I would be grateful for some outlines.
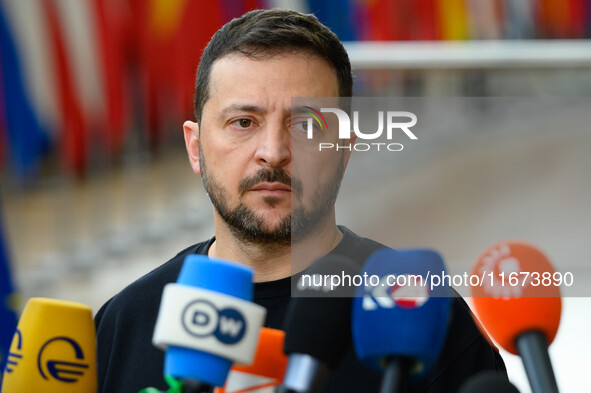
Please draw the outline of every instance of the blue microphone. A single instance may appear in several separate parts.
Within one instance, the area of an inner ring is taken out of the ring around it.
[[[445,340],[450,319],[451,305],[451,289],[447,286],[431,286],[431,275],[442,275],[445,271],[443,260],[438,253],[430,250],[411,250],[395,251],[388,248],[377,250],[368,258],[362,273],[366,286],[357,288],[352,311],[352,335],[355,350],[358,358],[367,365],[384,373],[381,392],[399,392],[406,388],[407,383],[415,383],[422,379],[433,367]]]
[[[253,361],[259,335],[266,313],[264,308],[253,303],[253,272],[251,268],[237,263],[211,258],[201,255],[191,255],[186,258],[177,282],[165,285],[152,343],[165,351],[164,374],[167,378],[173,377],[181,380],[187,385],[195,386],[192,391],[210,391],[212,386],[223,386],[230,369],[233,363],[248,364]]]

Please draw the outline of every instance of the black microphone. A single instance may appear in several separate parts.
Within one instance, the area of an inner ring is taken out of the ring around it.
[[[335,368],[343,357],[351,342],[350,320],[351,316],[351,297],[354,293],[352,279],[360,270],[351,259],[341,256],[329,255],[320,259],[302,273],[292,291],[293,299],[286,314],[284,352],[288,355],[289,361],[283,383],[277,389],[276,393],[312,393],[321,391],[331,370]]]
[[[473,376],[462,385],[458,393],[519,393],[519,391],[503,374],[490,370],[481,372]]]

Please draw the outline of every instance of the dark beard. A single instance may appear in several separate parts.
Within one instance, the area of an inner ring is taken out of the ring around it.
[[[254,212],[242,203],[233,209],[229,208],[226,202],[227,198],[227,192],[224,186],[208,175],[204,157],[199,145],[199,158],[203,184],[217,212],[228,225],[232,233],[240,242],[252,244],[268,249],[283,248],[301,240],[313,231],[332,209],[336,201],[344,169],[341,161],[334,176],[331,176],[329,182],[318,187],[313,198],[314,204],[312,210],[307,211],[301,206],[292,210],[290,215],[284,218],[275,228],[265,229],[263,217]],[[239,185],[239,195],[243,196],[248,189],[262,182],[279,182],[290,186],[292,191],[292,207],[295,199],[302,195],[302,186],[300,180],[291,177],[283,168],[262,168],[254,175],[242,180]],[[277,205],[281,199],[267,196],[263,201],[271,208]]]

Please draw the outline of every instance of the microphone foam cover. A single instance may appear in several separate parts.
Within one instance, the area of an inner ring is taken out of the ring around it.
[[[44,298],[31,298],[26,305],[17,327],[8,356],[8,363],[5,369],[1,392],[6,393],[28,393],[32,392],[61,393],[97,393],[96,350],[96,337],[91,308],[80,303]]]
[[[383,367],[385,359],[391,357],[403,357],[413,359],[415,364],[410,375],[412,382],[422,378],[433,366],[444,343],[450,319],[451,307],[451,289],[446,286],[438,286],[430,288],[428,276],[436,274],[441,275],[445,270],[443,260],[436,252],[429,250],[395,250],[384,248],[377,251],[368,258],[362,274],[368,276],[371,285],[357,288],[357,295],[353,301],[352,324],[353,343],[358,358],[372,368],[379,370]],[[426,281],[427,285],[414,285],[413,278],[420,276]]]
[[[284,352],[288,355],[292,353],[307,354],[334,368],[343,357],[351,341],[350,321],[351,315],[351,297],[354,293],[353,286],[351,280],[345,285],[331,286],[330,279],[324,282],[323,277],[352,277],[358,273],[359,269],[351,259],[343,256],[327,255],[317,261],[301,274],[296,286],[291,289],[294,297],[289,305],[284,325],[286,334]],[[336,279],[331,282],[336,284]]]
[[[561,307],[560,288],[553,285],[543,285],[543,274],[550,278],[555,271],[547,257],[535,247],[526,243],[517,241],[503,241],[488,247],[479,257],[471,274],[485,277],[484,285],[471,287],[473,304],[477,315],[484,328],[499,345],[512,354],[518,354],[515,341],[520,334],[533,330],[543,332],[549,345],[554,339],[560,323]],[[518,279],[517,285],[511,285],[508,278],[511,273]]]
[[[225,384],[223,388],[217,388],[214,393],[225,393],[238,392],[253,389],[266,389],[270,392],[272,387],[278,386],[283,380],[288,362],[288,357],[283,352],[285,333],[280,330],[262,327],[260,330],[259,342],[253,363],[249,365],[234,365],[231,369]]]
[[[203,255],[194,254],[186,257],[178,278],[176,283],[179,284],[206,289],[221,293],[248,301],[252,301],[254,288],[252,281],[253,277],[253,270],[249,267],[238,263],[210,257]]]
[[[264,313],[257,312],[256,319],[249,322],[249,318],[255,316],[252,302],[253,294],[253,270],[246,266],[233,262],[208,257],[204,255],[188,255],[185,260],[176,284],[170,284],[165,288],[153,339],[154,343],[166,347],[164,366],[164,374],[182,378],[191,378],[213,386],[222,386],[232,365],[232,355],[254,355],[256,343],[251,338],[257,339]],[[190,294],[182,288],[206,290],[198,294]],[[225,300],[217,295],[223,295],[237,301]],[[167,294],[174,295],[174,301],[167,300]],[[241,328],[233,331],[232,326]],[[219,304],[232,304],[223,307]]]

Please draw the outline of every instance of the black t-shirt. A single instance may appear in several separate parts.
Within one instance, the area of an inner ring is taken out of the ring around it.
[[[214,238],[185,249],[169,261],[131,284],[107,302],[98,312],[95,318],[97,332],[99,393],[136,393],[145,387],[168,388],[163,379],[164,353],[151,344],[163,288],[166,284],[177,281],[185,256],[196,253],[206,255]],[[439,359],[433,370],[421,384],[411,388],[411,392],[456,392],[467,378],[481,370],[494,369],[506,374],[505,366],[499,354],[481,334],[474,322],[468,306],[460,296],[453,299],[451,326]],[[351,347],[344,358],[330,377],[325,391],[332,393],[374,393],[379,391],[381,375],[367,368],[357,360]],[[290,299],[290,277],[275,281],[255,283],[254,302],[268,309],[264,326],[281,330]],[[339,227],[344,236],[342,240],[331,253],[346,256],[357,262],[362,267],[366,259],[376,250],[384,246],[372,240],[360,237],[343,227]]]

